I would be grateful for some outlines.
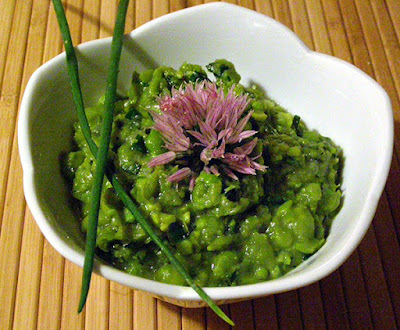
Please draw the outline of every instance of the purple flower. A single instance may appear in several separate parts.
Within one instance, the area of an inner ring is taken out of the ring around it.
[[[190,189],[194,187],[195,176],[202,170],[219,176],[223,172],[233,179],[238,180],[236,173],[256,175],[256,171],[265,171],[267,167],[254,161],[259,157],[249,157],[257,143],[257,137],[242,145],[242,141],[254,136],[258,131],[244,129],[253,112],[243,115],[248,104],[247,95],[236,96],[232,87],[225,96],[223,88],[218,88],[215,83],[203,81],[194,85],[187,84],[178,89],[173,89],[170,96],[168,95],[159,99],[161,113],[152,112],[155,123],[154,128],[162,134],[165,142],[165,147],[169,151],[154,158],[147,164],[151,167],[174,162],[181,168],[167,179],[171,182],[178,182],[191,176]]]

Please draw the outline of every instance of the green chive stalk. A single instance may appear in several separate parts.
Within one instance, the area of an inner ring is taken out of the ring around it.
[[[122,40],[124,32],[126,14],[129,0],[121,0],[118,9],[117,15],[111,47],[111,54],[110,67],[107,82],[102,126],[100,136],[100,144],[97,153],[93,187],[91,193],[91,202],[89,214],[87,235],[86,236],[85,258],[83,271],[81,295],[79,306],[79,312],[82,311],[87,299],[94,263],[94,258],[96,245],[97,229],[102,189],[108,157],[108,153],[112,130],[112,126],[114,113],[114,106],[116,94],[118,71],[122,46]]]
[[[73,45],[69,27],[61,0],[52,0],[54,9],[56,14],[66,53],[66,58],[68,74],[69,75],[71,88],[75,105],[77,109],[77,113],[79,121],[82,127],[82,131],[92,153],[96,155],[97,153],[97,147],[92,139],[88,121],[85,113],[82,94],[78,72],[78,63]]]
[[[88,237],[90,231],[92,231],[91,238],[87,237],[85,256],[84,272],[83,276],[81,298],[78,312],[81,312],[85,304],[90,285],[90,281],[93,268],[95,250],[98,214],[100,205],[101,190],[104,174],[112,184],[118,196],[153,241],[157,245],[188,284],[209,306],[214,312],[226,322],[233,326],[233,322],[215,303],[194,281],[183,266],[155,232],[147,220],[139,210],[131,198],[125,191],[123,186],[107,165],[108,150],[111,134],[113,115],[113,110],[116,94],[116,81],[118,74],[119,61],[122,47],[122,40],[125,23],[126,11],[129,0],[121,0],[118,10],[111,52],[111,58],[110,71],[107,82],[107,88],[105,100],[105,115],[108,111],[107,119],[103,119],[103,127],[100,139],[100,148],[98,148],[92,138],[90,129],[84,109],[83,101],[78,72],[78,63],[73,45],[67,20],[61,0],[52,0],[63,39],[66,52],[66,57],[72,92],[79,120],[83,134],[93,155],[97,160],[95,179],[97,174],[102,177],[95,180],[94,186],[99,185],[94,193],[92,190],[92,198],[96,196],[97,202],[92,202],[93,208],[98,210],[93,211],[93,220],[89,219]],[[100,168],[99,166],[99,156],[104,158]]]

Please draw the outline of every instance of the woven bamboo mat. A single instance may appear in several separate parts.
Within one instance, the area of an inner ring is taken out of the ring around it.
[[[81,269],[61,257],[42,236],[25,203],[22,186],[22,174],[16,140],[16,121],[22,93],[31,74],[43,63],[54,57],[63,50],[56,20],[50,0],[1,0],[0,8],[0,228],[0,329],[131,329],[225,329],[229,328],[208,309],[185,309],[164,303],[141,292],[135,291],[94,275],[90,294],[85,311],[79,316],[76,312],[80,289]],[[228,1],[275,18],[296,32],[311,49],[336,56],[354,64],[378,81],[389,93],[393,106],[395,121],[395,148],[389,179],[379,204],[373,223],[359,247],[342,267],[320,282],[298,290],[258,299],[224,306],[225,310],[237,324],[237,329],[302,328],[367,328],[392,329],[400,327],[400,169],[399,165],[400,149],[400,0],[232,0]],[[67,12],[75,44],[111,35],[117,6],[113,0],[66,0]],[[127,19],[127,32],[154,18],[173,11],[207,2],[199,0],[132,0]]]

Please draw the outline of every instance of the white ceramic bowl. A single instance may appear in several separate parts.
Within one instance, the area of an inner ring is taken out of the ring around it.
[[[299,114],[309,126],[330,137],[343,148],[345,157],[343,178],[344,204],[334,222],[326,243],[318,252],[292,272],[279,279],[252,285],[224,288],[207,288],[206,292],[217,302],[229,302],[277,293],[302,287],[323,278],[338,268],[359,244],[370,224],[386,180],[391,161],[393,138],[393,122],[390,101],[384,90],[368,76],[350,64],[309,50],[295,34],[273,19],[240,7],[223,3],[213,3],[186,9],[154,20],[138,28],[125,38],[119,78],[119,90],[123,93],[128,89],[132,72],[163,64],[177,68],[185,61],[205,65],[219,58],[226,58],[234,63],[245,84],[255,82],[263,87],[271,97],[294,114]],[[45,237],[64,257],[82,267],[84,257],[78,221],[68,203],[69,196],[60,172],[59,154],[70,147],[72,124],[76,119],[66,70],[65,55],[61,54],[38,69],[32,76],[26,88],[20,109],[19,126],[19,149],[23,167],[25,196],[31,211]],[[86,105],[93,105],[104,92],[111,38],[81,44],[77,49],[81,79]],[[129,275],[99,261],[94,270],[106,278],[152,294],[179,305],[193,307],[203,305],[199,297],[191,288],[169,285]]]

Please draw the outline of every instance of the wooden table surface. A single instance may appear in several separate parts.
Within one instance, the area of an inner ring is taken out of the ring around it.
[[[23,195],[21,166],[18,154],[16,124],[19,105],[28,79],[39,66],[63,51],[57,24],[50,0],[0,0],[0,11],[0,249],[0,329],[83,329],[225,329],[229,328],[208,309],[185,309],[164,303],[143,293],[122,286],[94,275],[90,294],[85,311],[78,316],[76,312],[80,290],[81,269],[63,258],[45,240],[27,208]],[[302,328],[365,328],[392,329],[400,327],[400,172],[399,164],[400,150],[400,0],[232,0],[231,2],[275,18],[293,30],[312,49],[339,57],[355,65],[378,81],[390,95],[395,119],[395,146],[389,178],[372,225],[358,248],[339,270],[319,282],[298,290],[223,307],[237,324],[237,329]],[[117,4],[111,0],[65,0],[67,12],[75,44],[111,35]],[[129,8],[126,32],[152,19],[173,11],[207,2],[200,0],[132,0]]]

